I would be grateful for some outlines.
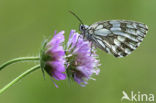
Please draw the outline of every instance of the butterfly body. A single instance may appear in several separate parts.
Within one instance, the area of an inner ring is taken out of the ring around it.
[[[80,29],[81,33],[84,37],[86,39],[93,43],[95,46],[110,54],[112,54],[116,57],[122,57],[126,56],[136,49],[140,44],[145,36],[148,30],[148,28],[145,24],[133,21],[121,20],[110,20],[108,21],[103,21],[97,22],[89,26],[85,25],[80,25]]]

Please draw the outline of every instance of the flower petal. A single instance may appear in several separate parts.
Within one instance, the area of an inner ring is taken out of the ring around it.
[[[57,80],[65,80],[66,79],[66,75],[63,73],[56,71],[53,73],[53,77]]]
[[[54,36],[50,42],[47,44],[49,45],[53,47],[53,46],[58,45],[63,42],[64,42],[64,34],[63,36],[64,32],[65,31],[62,31],[57,34],[55,35]]]
[[[60,61],[51,61],[53,62],[49,62],[49,64],[55,71],[64,72],[65,72],[65,68],[64,64]]]

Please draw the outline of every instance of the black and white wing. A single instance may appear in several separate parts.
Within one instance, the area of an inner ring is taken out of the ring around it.
[[[129,54],[138,47],[143,40],[145,36],[147,33],[148,29],[147,25],[133,21],[119,20],[109,20],[111,21],[107,21],[97,22],[91,25],[90,26],[87,33],[92,34],[92,38],[94,42],[94,44],[100,48],[108,53],[112,54],[116,57],[123,57],[128,55]]]

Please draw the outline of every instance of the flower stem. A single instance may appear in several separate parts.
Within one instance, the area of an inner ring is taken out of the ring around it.
[[[0,94],[4,92],[4,91],[10,87],[18,81],[27,75],[36,70],[41,67],[39,66],[41,65],[37,65],[27,70],[13,80],[8,84],[1,89],[0,90]]]
[[[1,70],[7,66],[14,63],[22,61],[26,61],[39,60],[41,58],[37,57],[18,57],[20,58],[16,58],[8,61],[0,66],[0,70]]]

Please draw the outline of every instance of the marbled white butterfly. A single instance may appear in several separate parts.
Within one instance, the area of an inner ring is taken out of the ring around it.
[[[147,34],[148,28],[145,24],[133,21],[125,20],[113,20],[103,21],[97,22],[89,26],[88,25],[84,25],[80,18],[74,13],[70,11],[80,22],[81,23],[80,28],[81,33],[84,37],[86,39],[93,43],[95,46],[110,54],[112,54],[116,57],[125,57],[137,48],[143,40],[146,34]]]

